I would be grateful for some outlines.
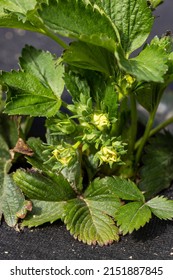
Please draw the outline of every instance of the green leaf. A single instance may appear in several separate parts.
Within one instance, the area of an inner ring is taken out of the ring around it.
[[[156,107],[159,103],[164,92],[165,88],[165,82],[164,84],[160,83],[156,83],[150,82],[152,83],[144,83],[138,90],[137,88],[136,94],[137,100],[141,106],[145,108],[147,111],[151,113]]]
[[[160,219],[167,219],[171,220],[173,217],[173,200],[169,200],[165,197],[161,196],[158,196],[150,200],[145,204],[148,205],[154,215],[158,217]]]
[[[96,245],[97,243],[101,246],[110,244],[114,241],[118,241],[119,237],[118,236],[118,229],[111,218],[99,209],[100,210],[96,209],[86,202],[80,199],[75,199],[67,203],[66,210],[66,215],[64,221],[67,226],[67,228],[74,237],[74,238],[84,242],[84,243]]]
[[[105,85],[105,89],[103,91],[101,87],[100,86],[100,91],[102,91],[102,96],[104,92],[104,96],[100,97],[102,100],[102,104],[101,108],[103,111],[108,113],[109,117],[109,119],[115,119],[117,116],[119,105],[118,95],[115,89],[115,84],[113,82],[109,82]]]
[[[73,71],[68,71],[64,76],[65,84],[68,91],[72,97],[73,99],[73,101],[79,102],[81,93],[88,97],[90,97],[90,88],[88,83],[86,79],[87,78],[81,77],[83,76],[79,73],[71,72]]]
[[[28,139],[27,143],[32,150],[33,150],[34,154],[32,157],[27,157],[27,160],[32,166],[33,167],[39,170],[40,170],[45,173],[50,173],[52,170],[52,164],[49,160],[51,155],[51,153],[46,153],[44,152],[47,148],[45,144],[38,138],[37,138],[32,137]]]
[[[170,84],[173,80],[173,52],[171,52],[168,59],[168,72],[166,73],[165,80],[165,87]]]
[[[115,51],[116,44],[119,40],[119,36],[118,32],[116,28],[112,23],[107,15],[96,5],[91,5],[90,1],[86,0],[53,0],[49,2],[49,5],[43,4],[42,8],[39,12],[40,16],[43,20],[44,24],[52,31],[66,37],[75,38],[87,43],[90,43],[99,46],[101,46],[111,51]]]
[[[167,33],[165,34],[160,38],[157,36],[156,36],[151,40],[150,45],[154,45],[158,47],[163,50],[169,54],[172,52],[173,46],[173,40],[172,36],[168,33],[167,35]]]
[[[143,195],[141,191],[137,188],[136,184],[129,180],[123,179],[119,177],[106,177],[107,185],[113,189],[114,193],[119,197],[124,200],[141,201],[143,202],[145,200]]]
[[[149,198],[158,193],[162,190],[169,187],[173,178],[173,145],[172,147],[173,140],[173,136],[168,133],[164,134],[160,134],[150,139],[149,145],[146,146],[146,153],[143,159],[143,166],[140,171],[141,181],[138,187],[145,193],[145,197]]]
[[[50,157],[52,157],[52,150],[48,151],[48,146],[41,141],[40,139],[30,138],[27,142],[30,148],[33,150],[34,154],[32,157],[27,157],[27,161],[34,167],[40,170],[49,176],[54,177],[56,172],[57,172],[57,168],[56,163],[57,165],[57,160],[53,157],[50,161]],[[74,162],[72,166],[62,168],[62,165],[61,168],[61,172],[63,175],[68,181],[73,188],[81,191],[82,185],[82,175],[81,164],[80,160],[78,160]],[[57,141],[56,144],[57,146]]]
[[[83,242],[89,244],[98,244],[102,246],[105,245],[110,244],[114,241],[118,241],[118,229],[114,223],[113,218],[112,218],[117,210],[121,205],[120,201],[117,197],[105,183],[104,185],[105,180],[103,179],[100,180],[96,179],[89,186],[85,192],[83,196],[82,195],[75,199],[69,200],[65,206],[64,221],[67,226],[67,228],[74,237]]]
[[[55,57],[48,52],[37,50],[35,48],[27,46],[23,51],[22,56],[20,59],[20,63],[23,71],[16,72],[14,71],[10,73],[2,73],[0,80],[8,86],[9,90],[8,98],[5,110],[6,113],[15,115],[16,114],[28,115],[35,116],[43,116],[50,117],[56,114],[60,107],[62,102],[60,98],[63,91],[64,85],[63,77],[64,67],[60,64],[56,64]]]
[[[32,0],[28,1],[22,0],[1,0],[1,4],[0,4],[3,8],[3,9],[19,13],[24,14],[28,13],[26,12],[30,10],[31,10],[36,6],[37,2],[37,0]]]
[[[8,119],[7,116],[0,114],[0,222],[3,214],[4,215],[5,220],[9,226],[15,226],[17,222],[18,218],[17,219],[16,212],[19,210],[23,203],[22,203],[24,198],[22,194],[13,181],[8,173],[11,167],[11,159],[9,150],[9,146],[11,149],[15,143],[15,139],[17,139],[17,128],[14,122],[13,121]]]
[[[28,172],[20,170],[18,170],[14,173],[13,177],[16,183],[27,196],[31,199],[50,201],[64,201],[72,198],[76,195],[75,194],[67,180],[60,174],[56,175],[55,173],[52,178],[44,175],[36,171],[32,170],[28,171]]]
[[[20,212],[24,207],[25,203],[25,199],[22,193],[15,183],[14,182],[11,176],[6,173],[10,167],[6,167],[8,163],[4,164],[4,169],[2,169],[2,164],[1,166],[2,159],[0,156],[0,221],[3,213],[4,218],[6,222],[10,227],[14,227],[17,223],[18,219],[17,214],[17,212]]]
[[[122,45],[125,53],[129,54],[140,47],[141,47],[149,35],[152,27],[154,18],[153,17],[151,11],[147,5],[147,1],[141,0],[135,1],[137,0],[121,0],[123,1],[117,0],[102,0],[100,5],[105,11],[109,16],[118,29],[120,34],[121,40]]]
[[[131,202],[119,208],[116,214],[115,218],[117,222],[117,225],[120,226],[120,231],[122,231],[123,235],[128,234],[126,233],[131,233],[135,230],[138,230],[139,228],[144,226],[150,220],[151,216],[151,211],[149,207],[141,202]]]
[[[64,206],[66,203],[65,201],[57,202],[53,201],[48,201],[32,200],[33,207],[32,208],[32,212],[28,213],[28,214],[22,223],[22,226],[35,227],[36,227],[43,224],[48,222],[52,223],[57,220],[62,218],[64,213]]]
[[[28,1],[22,0],[1,0],[0,5],[0,27],[14,28],[18,28],[26,30],[35,31],[43,33],[45,32],[40,28],[40,21],[41,20],[37,21],[37,25],[34,25],[32,20],[31,22],[27,16],[31,10],[32,11],[33,11],[36,5],[37,1],[35,0]],[[34,15],[33,14],[32,19],[34,19]]]
[[[56,57],[51,54],[51,53],[47,51],[47,52],[40,50],[38,50],[31,46],[26,46],[22,51],[22,56],[20,59],[20,65],[22,69],[26,72],[31,73],[44,85],[52,91],[57,97],[61,97],[64,87],[64,82],[63,77],[64,71],[64,67],[62,64],[58,64],[58,61],[56,61]]]
[[[64,52],[63,56],[63,60],[71,65],[81,68],[86,69],[97,71],[104,73],[109,76],[113,73],[112,72],[111,65],[114,60],[111,53],[109,52],[105,49],[101,47],[96,46],[82,42],[78,41],[79,42],[74,42],[70,44],[69,48]]]
[[[0,195],[2,195],[3,186],[2,188],[4,181],[4,176],[9,170],[8,171],[8,167],[7,163],[10,159],[9,149],[7,144],[3,137],[0,134]],[[6,170],[7,168],[7,172]]]
[[[92,192],[94,192],[94,188],[96,188],[96,192],[98,192],[98,190],[103,188],[104,189],[109,190],[110,194],[114,195],[124,200],[144,201],[144,197],[142,193],[132,181],[120,178],[121,177],[106,177],[100,180],[98,179],[95,180],[93,186],[91,183],[91,187],[93,188]],[[86,192],[87,196],[90,189],[91,188],[88,188]]]
[[[111,184],[111,177],[106,177],[102,179],[96,179],[92,182],[84,193],[84,198],[85,202],[96,209],[102,209],[102,211],[106,213],[112,217],[114,217],[116,211],[121,205],[120,200],[114,188],[113,184]]]
[[[61,99],[56,96],[57,93],[53,92],[50,88],[42,84],[40,80],[32,74],[28,73],[20,72],[13,72],[11,73],[3,73],[1,80],[8,86],[10,94],[5,108],[5,113],[12,115],[23,114],[21,115],[39,116],[43,116],[50,117],[56,114],[59,109],[61,105]]]
[[[137,78],[137,80],[141,81],[154,82],[160,82],[160,83],[164,82],[164,78],[163,77],[166,73],[168,69],[167,63],[168,61],[168,54],[164,51],[158,46],[152,45],[147,45],[140,53],[136,58],[129,59],[126,59],[119,47],[119,52],[116,52],[115,54],[117,58],[120,68],[121,68],[128,73],[131,74]]]

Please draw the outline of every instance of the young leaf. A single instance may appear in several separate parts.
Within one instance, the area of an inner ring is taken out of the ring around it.
[[[119,106],[118,95],[115,89],[115,84],[112,82],[107,82],[109,83],[105,84],[105,89],[104,87],[103,91],[100,86],[100,91],[102,90],[102,96],[103,94],[102,100],[102,104],[101,108],[103,111],[108,113],[110,119],[113,119],[117,117],[118,109]],[[100,97],[101,99],[101,96]]]
[[[50,155],[44,152],[46,148],[46,147],[39,138],[36,138],[32,137],[28,139],[27,143],[32,150],[33,150],[34,154],[32,157],[27,157],[27,161],[35,168],[42,171],[42,172],[47,173],[51,172],[52,168],[53,167],[51,162],[48,161]]]
[[[150,220],[151,216],[151,211],[149,207],[141,202],[131,202],[119,208],[115,216],[116,222],[117,220],[117,225],[120,226],[120,231],[122,231],[123,235],[128,234],[126,233],[131,233],[135,230],[138,230],[139,228],[144,226]]]
[[[173,200],[169,200],[165,197],[161,196],[158,196],[150,200],[145,204],[148,205],[154,215],[158,217],[160,219],[167,219],[171,220],[173,217]]]
[[[125,53],[130,54],[135,50],[142,46],[142,45],[148,37],[152,27],[154,19],[150,10],[147,5],[147,1],[141,0],[135,1],[137,0],[121,0],[123,1],[115,0],[102,0],[100,4],[101,6],[109,16],[118,29],[120,34],[122,46],[125,51]]]
[[[22,71],[16,72],[14,71],[10,73],[3,72],[0,78],[0,81],[8,86],[9,92],[5,112],[13,115],[18,114],[36,116],[43,116],[50,117],[56,114],[60,107],[62,102],[60,97],[63,91],[64,87],[64,82],[62,78],[64,71],[64,66],[61,64],[56,65],[55,58],[48,52],[37,50],[35,48],[27,46],[23,51],[22,56],[20,60]]]
[[[116,44],[119,40],[119,35],[116,27],[112,23],[107,15],[96,5],[92,6],[90,2],[86,0],[53,0],[49,2],[49,5],[43,4],[41,9],[39,12],[40,17],[42,18],[44,23],[50,30],[55,32],[63,36],[78,39],[84,42],[93,44],[99,46],[101,46],[111,51],[115,51]],[[70,10],[70,15],[68,14]]]
[[[104,73],[109,76],[112,74],[111,64],[112,64],[113,59],[112,54],[105,49],[101,47],[96,46],[82,42],[78,41],[79,42],[74,42],[70,44],[69,48],[64,52],[63,56],[63,60],[71,65],[75,66],[80,68],[93,70],[98,71]]]
[[[64,201],[72,198],[76,195],[75,194],[67,180],[60,174],[58,175],[54,174],[53,178],[45,176],[36,171],[28,171],[28,172],[20,170],[18,170],[14,173],[13,178],[16,183],[27,196],[31,199],[50,201]]]
[[[71,71],[67,71],[69,72],[65,73],[64,78],[66,87],[72,97],[73,101],[79,102],[81,93],[88,97],[90,97],[90,88],[88,83],[86,79],[87,78],[81,77],[83,76],[79,74],[81,73],[76,73]]]
[[[52,92],[52,90],[45,85],[41,83],[39,79],[32,74],[23,72],[13,72],[11,73],[3,73],[0,79],[8,86],[9,90],[11,96],[8,98],[7,103],[5,108],[5,112],[11,115],[16,115],[18,114],[34,116],[43,116],[50,117],[56,114],[59,109],[61,105],[61,99],[55,95],[58,93]]]
[[[167,71],[168,69],[167,63],[168,61],[168,54],[164,51],[158,46],[152,45],[147,45],[136,58],[128,59],[126,59],[119,47],[119,52],[116,52],[115,54],[117,58],[120,67],[128,73],[131,74],[137,78],[137,80],[141,81],[154,82],[160,82],[160,83],[164,82],[164,78],[163,77]]]
[[[52,223],[57,220],[62,218],[64,213],[64,205],[67,203],[64,201],[57,202],[53,201],[46,201],[36,200],[32,200],[32,212],[28,213],[28,214],[22,223],[22,226],[35,227],[36,227],[43,224],[48,222]]]
[[[172,147],[173,137],[168,133],[164,134],[160,134],[155,137],[151,138],[149,144],[146,148],[146,153],[143,159],[143,166],[140,173],[141,179],[141,183],[140,181],[139,188],[145,193],[145,197],[149,198],[158,193],[162,190],[169,187],[173,178],[173,145]]]
[[[64,82],[63,77],[64,71],[64,67],[62,64],[58,64],[56,60],[55,61],[56,57],[54,56],[49,52],[38,50],[31,46],[26,46],[22,51],[22,55],[20,59],[20,65],[22,69],[26,72],[31,73],[44,85],[52,91],[57,97],[57,98],[61,97],[64,87]]]
[[[105,180],[103,179],[100,180],[96,179],[87,189],[84,194],[84,196],[68,201],[65,207],[64,221],[67,226],[67,228],[74,237],[83,242],[91,245],[92,244],[106,245],[111,243],[115,240],[118,241],[118,229],[115,225],[111,217],[114,217],[116,211],[121,205],[120,201],[117,196],[113,193],[111,188],[105,184]]]

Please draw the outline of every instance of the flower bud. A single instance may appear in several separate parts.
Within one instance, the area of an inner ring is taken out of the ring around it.
[[[105,129],[110,127],[110,123],[108,118],[107,115],[108,114],[101,114],[95,113],[93,116],[93,124],[101,131],[105,130]]]
[[[76,155],[75,148],[74,150],[73,146],[69,145],[67,147],[61,146],[63,145],[58,145],[56,149],[52,152],[54,156],[62,165],[67,166],[74,157]]]

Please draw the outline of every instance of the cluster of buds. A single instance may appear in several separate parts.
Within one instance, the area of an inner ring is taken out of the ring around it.
[[[114,163],[121,164],[123,164],[122,158],[120,157],[126,153],[126,151],[124,148],[125,144],[120,141],[116,141],[111,144],[113,145],[105,145],[101,146],[100,150],[95,154],[95,160],[99,160],[99,165],[100,165],[104,164],[102,163],[109,164],[111,168]]]
[[[124,80],[125,79],[127,83],[127,87],[130,88],[131,88],[136,79],[130,75],[128,74],[124,76]]]
[[[68,166],[73,159],[76,158],[76,151],[78,147],[80,144],[78,141],[75,145],[71,145],[66,143],[63,145],[59,145],[54,149],[52,153],[54,157],[55,157],[58,162],[59,162],[64,166]]]

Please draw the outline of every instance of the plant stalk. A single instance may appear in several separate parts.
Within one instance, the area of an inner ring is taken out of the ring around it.
[[[157,105],[154,110],[151,113],[148,120],[145,131],[143,137],[142,137],[136,154],[136,158],[135,162],[136,166],[137,166],[141,158],[142,152],[145,145],[150,135],[151,129],[153,125],[155,117],[155,116],[157,109]]]
[[[44,34],[51,38],[52,39],[57,43],[63,48],[66,49],[69,47],[66,43],[53,33],[51,32],[46,28],[44,28]]]
[[[133,153],[135,145],[137,132],[137,110],[136,101],[134,93],[132,93],[130,94],[131,110],[131,124],[130,137],[128,151],[129,155],[131,155]]]
[[[163,122],[161,123],[150,131],[149,136],[150,137],[157,133],[170,124],[173,123],[173,116]],[[138,148],[141,142],[143,137],[141,138],[137,141],[135,145],[135,149],[139,149]]]

